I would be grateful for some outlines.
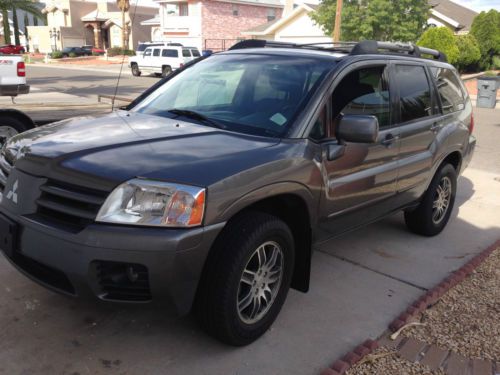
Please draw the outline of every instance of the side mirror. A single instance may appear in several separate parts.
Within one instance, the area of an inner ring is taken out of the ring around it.
[[[368,115],[355,115],[347,114],[342,117],[338,126],[337,133],[337,138],[342,141],[357,143],[374,143],[377,141],[379,129],[378,119],[374,116]]]

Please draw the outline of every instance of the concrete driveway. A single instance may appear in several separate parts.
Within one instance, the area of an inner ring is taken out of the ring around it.
[[[382,333],[393,318],[424,290],[431,287],[482,249],[500,238],[500,110],[476,110],[476,134],[478,138],[478,147],[472,165],[460,179],[458,197],[452,219],[446,230],[436,238],[424,238],[408,233],[400,214],[343,236],[322,247],[314,254],[311,290],[307,295],[292,291],[275,325],[262,339],[245,348],[226,347],[206,336],[199,330],[191,317],[177,318],[151,306],[115,306],[71,300],[49,292],[27,280],[0,257],[0,374],[240,374],[316,374],[334,360],[368,337],[375,338]]]

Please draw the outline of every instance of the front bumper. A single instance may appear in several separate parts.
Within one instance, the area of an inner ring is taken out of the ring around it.
[[[22,94],[28,94],[30,90],[30,86],[26,84],[19,84],[17,85],[0,85],[0,96],[16,96]]]
[[[70,233],[43,225],[24,216],[16,217],[2,209],[0,213],[18,225],[18,245],[12,254],[5,252],[10,262],[20,271],[33,280],[48,288],[68,295],[86,298],[98,298],[104,300],[118,302],[149,302],[149,299],[117,298],[103,286],[102,275],[98,269],[100,265],[118,264],[140,266],[142,270],[147,270],[146,280],[150,290],[151,301],[174,305],[179,314],[187,313],[192,305],[205,260],[212,244],[224,224],[192,229],[141,228],[137,227],[93,224],[77,234]],[[134,283],[127,282],[133,296]],[[119,281],[120,275],[111,275]],[[116,272],[114,267],[110,272]]]

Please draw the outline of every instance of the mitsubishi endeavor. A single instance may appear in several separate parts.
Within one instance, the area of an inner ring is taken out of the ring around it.
[[[475,145],[471,100],[457,74],[441,52],[409,45],[370,41],[329,45],[303,45],[252,40],[238,43],[228,51],[197,59],[163,79],[125,108],[106,115],[68,119],[15,135],[2,147],[0,159],[0,248],[12,264],[21,272],[46,287],[69,296],[90,297],[116,302],[139,303],[158,301],[171,303],[181,315],[193,310],[204,328],[212,335],[231,345],[245,345],[255,340],[271,326],[284,303],[290,287],[306,292],[309,288],[311,251],[317,244],[401,210],[410,231],[429,237],[441,232],[450,218],[456,196],[457,178],[470,161]]]

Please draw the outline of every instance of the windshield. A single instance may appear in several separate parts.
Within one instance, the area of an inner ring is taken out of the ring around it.
[[[329,59],[312,58],[307,56],[281,56],[235,54],[231,55],[215,55],[198,63],[175,76],[152,93],[131,110],[142,113],[173,118],[181,116],[179,110],[195,112],[222,125],[225,129],[257,135],[284,136],[297,113],[302,109],[324,77],[334,67],[334,62]]]

